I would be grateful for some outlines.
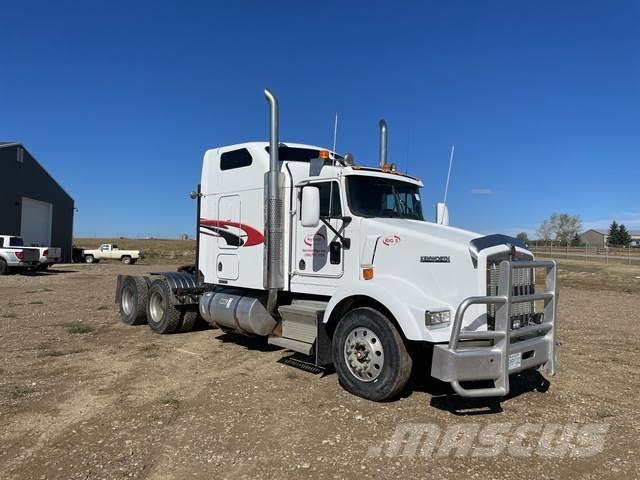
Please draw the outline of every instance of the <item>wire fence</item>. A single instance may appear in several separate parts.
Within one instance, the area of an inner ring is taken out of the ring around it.
[[[530,250],[538,256],[544,256],[548,257],[600,262],[607,264],[611,263],[635,265],[640,265],[640,248],[636,247],[592,247],[588,246],[580,247],[574,247],[555,245],[543,245],[529,244]]]
[[[74,233],[73,237],[77,239],[127,239],[150,240],[192,240],[196,237],[191,233],[187,234],[159,235],[149,235],[149,233],[111,233],[107,234],[98,232],[87,232],[83,233]]]

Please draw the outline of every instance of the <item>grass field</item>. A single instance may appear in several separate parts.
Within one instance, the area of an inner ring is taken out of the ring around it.
[[[604,264],[596,262],[586,262],[581,260],[561,259],[556,259],[559,265],[559,283],[560,287],[573,287],[591,291],[600,291],[604,290],[631,293],[640,293],[640,266],[617,264]]]
[[[168,263],[187,264],[195,262],[195,240],[153,239],[130,239],[108,238],[77,238],[73,240],[75,246],[87,249],[94,249],[105,243],[116,244],[122,249],[130,249],[143,251],[145,255],[144,263]]]

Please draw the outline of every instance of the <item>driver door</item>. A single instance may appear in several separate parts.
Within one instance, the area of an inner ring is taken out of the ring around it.
[[[303,227],[298,214],[296,221],[295,263],[294,268],[297,275],[312,277],[325,277],[336,278],[343,275],[343,263],[344,252],[339,238],[321,221],[317,227]],[[342,207],[339,182],[329,180],[312,182],[308,185],[318,186],[320,193],[320,217],[340,217],[342,213]],[[339,219],[330,219],[329,222],[333,228],[339,231],[343,222]],[[297,211],[301,212],[301,195],[298,195],[299,203]]]

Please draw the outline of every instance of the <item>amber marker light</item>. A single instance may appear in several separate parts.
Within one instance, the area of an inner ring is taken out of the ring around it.
[[[363,267],[362,270],[362,276],[364,280],[370,280],[374,278],[374,271],[373,267]]]

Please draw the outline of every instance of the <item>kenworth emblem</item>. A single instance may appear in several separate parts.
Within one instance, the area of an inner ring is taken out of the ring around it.
[[[421,256],[420,258],[420,262],[423,263],[450,263],[450,256]]]

